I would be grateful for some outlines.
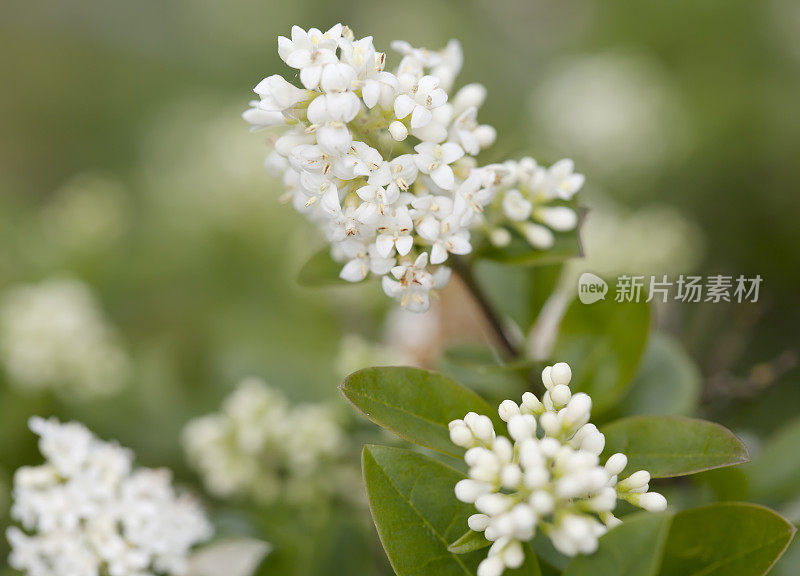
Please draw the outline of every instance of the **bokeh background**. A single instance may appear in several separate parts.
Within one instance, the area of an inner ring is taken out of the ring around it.
[[[250,134],[240,116],[256,83],[267,74],[291,73],[276,56],[276,37],[295,24],[325,28],[341,20],[388,52],[391,39],[438,49],[452,37],[462,41],[465,61],[460,83],[481,82],[490,89],[480,120],[498,128],[498,144],[483,155],[486,163],[529,153],[547,164],[568,155],[588,178],[583,202],[590,207],[586,265],[644,274],[717,274],[763,276],[758,304],[680,304],[661,315],[660,329],[677,337],[702,374],[702,414],[728,425],[746,438],[754,454],[772,437],[799,433],[800,251],[800,5],[794,0],[724,0],[653,2],[606,0],[298,1],[82,0],[4,0],[0,16],[0,291],[11,295],[20,286],[71,278],[90,292],[108,336],[124,355],[121,391],[98,398],[36,390],[14,382],[7,364],[0,374],[0,527],[8,524],[9,483],[14,468],[40,460],[25,421],[34,413],[82,420],[98,434],[134,448],[142,465],[172,467],[181,483],[201,489],[181,450],[180,433],[187,420],[214,410],[242,377],[257,374],[294,401],[331,403],[351,418],[335,387],[362,343],[353,334],[380,341],[389,304],[375,285],[322,291],[300,288],[294,279],[304,260],[322,246],[320,238],[290,207],[276,203],[281,190],[263,171],[264,137]],[[317,547],[354,561],[337,573],[385,573],[368,524],[353,521],[359,554],[335,540]],[[241,516],[245,505],[219,505],[233,532],[254,530]],[[799,494],[789,490],[777,504],[796,522],[800,517]],[[796,544],[775,572],[796,575],[800,552]],[[280,511],[263,520],[265,537],[287,529]],[[800,478],[797,461],[778,457],[782,479]],[[323,553],[304,570],[322,575],[331,564]],[[0,557],[5,558],[8,546],[0,539]],[[752,498],[775,505],[768,494]]]

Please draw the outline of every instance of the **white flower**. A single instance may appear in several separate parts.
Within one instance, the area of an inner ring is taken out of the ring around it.
[[[130,361],[124,350],[120,347],[116,330],[108,323],[88,286],[74,280],[54,279],[39,284],[14,287],[7,292],[0,303],[0,359],[12,384],[26,390],[52,389],[67,396],[86,398],[112,394],[119,391],[127,382],[130,374]]]
[[[284,396],[258,379],[250,378],[242,381],[237,388],[224,402],[220,412],[194,419],[183,430],[183,443],[190,462],[200,473],[209,492],[219,497],[248,496],[266,505],[284,497],[296,505],[337,494],[348,498],[346,480],[352,472],[343,460],[345,434],[329,407],[314,404],[290,406]]]
[[[431,142],[423,142],[414,147],[417,153],[414,158],[414,162],[422,173],[430,175],[436,185],[445,190],[452,190],[455,184],[455,176],[451,164],[462,157],[464,153],[463,149],[456,143],[435,144]]]
[[[397,118],[402,119],[411,116],[410,125],[412,129],[421,128],[428,124],[433,119],[432,110],[445,104],[447,100],[447,93],[439,87],[439,78],[430,75],[423,77],[413,86],[409,90],[407,94],[400,94],[394,101],[394,111]]]
[[[324,68],[328,65],[338,61],[335,53],[342,30],[342,24],[338,24],[323,34],[319,29],[311,28],[308,32],[297,26],[293,26],[291,32],[291,39],[282,36],[278,37],[278,49],[280,57],[289,66],[300,70],[300,80],[307,89],[317,88],[322,77]]]
[[[211,537],[212,527],[193,498],[177,494],[171,484],[171,474],[168,470],[132,469],[133,455],[126,449],[99,440],[79,423],[62,424],[54,419],[31,418],[30,427],[40,437],[39,448],[46,460],[42,466],[19,468],[14,477],[14,503],[10,514],[24,528],[10,527],[7,536],[12,549],[8,564],[30,576],[62,576],[76,573],[82,576],[121,575],[152,576],[158,574],[181,575],[187,572],[189,551],[194,545]]]
[[[443,266],[450,254],[471,253],[476,234],[484,234],[497,245],[511,243],[513,231],[527,239],[536,249],[546,249],[555,241],[551,229],[562,232],[572,228],[571,206],[552,205],[572,196],[582,182],[564,162],[548,171],[529,158],[479,168],[474,156],[493,143],[497,135],[492,127],[478,123],[478,112],[488,93],[481,84],[469,84],[457,92],[450,103],[448,95],[462,66],[463,52],[455,39],[439,52],[415,47],[402,40],[391,44],[403,57],[396,67],[388,71],[386,54],[375,49],[372,36],[357,39],[349,28],[336,25],[326,32],[292,27],[291,38],[279,38],[279,54],[286,63],[298,70],[303,90],[276,76],[269,76],[255,88],[261,100],[253,102],[244,116],[255,128],[275,128],[274,147],[267,166],[282,177],[287,199],[324,233],[331,246],[331,256],[342,265],[340,277],[355,283],[371,275],[382,276],[384,290],[403,305],[421,312],[428,307],[430,292],[444,286],[451,271]],[[392,271],[398,255],[404,267],[422,261],[425,265],[401,281]],[[524,198],[513,207],[514,189]]]
[[[520,404],[508,399],[499,404],[498,414],[507,424],[508,437],[496,434],[491,421],[487,416],[469,413],[461,420],[454,420],[449,424],[451,441],[467,449],[464,457],[469,469],[468,477],[455,485],[455,495],[461,501],[474,504],[478,512],[468,519],[469,528],[483,533],[493,544],[477,571],[479,575],[500,575],[507,568],[519,567],[524,559],[520,543],[530,541],[538,529],[548,536],[557,550],[566,555],[590,554],[597,549],[599,537],[621,521],[612,514],[619,498],[650,511],[663,511],[668,504],[662,495],[647,491],[651,475],[641,470],[618,482],[618,477],[627,465],[627,458],[622,454],[614,454],[601,466],[599,459],[605,444],[604,436],[590,422],[591,399],[583,392],[573,395],[570,390],[571,370],[565,362],[544,368],[541,379],[547,389],[541,400],[529,392],[524,393]]]

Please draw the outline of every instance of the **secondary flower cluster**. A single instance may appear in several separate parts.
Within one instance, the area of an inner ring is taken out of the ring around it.
[[[31,576],[59,576],[70,575],[93,576],[127,576],[180,575],[186,573],[188,552],[192,546],[211,537],[212,529],[202,510],[193,498],[176,494],[171,484],[171,474],[168,470],[132,469],[133,454],[125,448],[99,440],[80,423],[60,423],[54,419],[46,420],[34,417],[30,422],[30,429],[40,436],[39,447],[47,461],[41,466],[19,468],[14,477],[12,517],[21,523],[25,531],[15,527],[9,528],[7,536],[12,548],[9,564]]]
[[[450,254],[463,255],[473,251],[473,231],[480,231],[498,246],[510,243],[514,230],[540,250],[553,246],[552,230],[572,230],[577,222],[576,213],[566,204],[583,184],[583,176],[573,173],[573,162],[564,159],[547,170],[531,158],[479,167],[474,157],[495,141],[495,129],[478,123],[477,114],[487,95],[484,86],[470,83],[448,97],[462,64],[462,51],[456,40],[439,52],[415,48],[400,40],[391,46],[403,56],[396,70],[386,71],[386,54],[376,51],[371,36],[356,40],[349,28],[338,24],[326,32],[292,27],[291,38],[278,37],[278,52],[286,64],[298,70],[303,88],[298,88],[277,74],[264,79],[254,89],[259,97],[242,116],[257,129],[281,127],[274,139],[274,151],[267,159],[267,167],[282,178],[287,200],[319,226],[331,244],[332,257],[343,265],[340,278],[358,283],[370,274],[382,277],[383,290],[408,310],[423,311],[429,307],[431,290],[446,285],[451,271],[445,264]]]
[[[524,561],[522,542],[530,541],[538,528],[548,536],[557,550],[566,555],[589,554],[597,550],[598,538],[621,521],[613,515],[618,498],[650,511],[666,509],[666,500],[660,493],[648,492],[650,474],[640,470],[620,481],[619,476],[627,465],[626,455],[615,453],[602,466],[598,460],[605,444],[605,436],[590,422],[591,398],[583,393],[572,394],[570,390],[571,370],[567,363],[558,363],[543,370],[542,381],[547,389],[540,400],[529,391],[523,395],[521,405],[506,399],[499,407],[500,418],[507,423],[509,438],[497,435],[488,416],[469,413],[463,419],[450,422],[450,435],[454,443],[467,449],[465,460],[469,467],[469,478],[456,483],[455,496],[463,502],[473,503],[479,512],[468,519],[469,528],[484,534],[493,543],[485,560],[479,565],[478,576],[499,576],[507,568],[518,568]]]
[[[222,497],[240,496],[253,498],[263,504],[269,504],[285,498],[293,503],[301,503],[336,492],[346,496],[347,480],[357,481],[352,470],[341,461],[346,434],[327,406],[310,404],[291,407],[281,393],[255,378],[244,380],[224,402],[221,411],[189,421],[183,432],[183,443],[189,459],[202,475],[206,487],[212,494]]]
[[[64,394],[88,397],[111,394],[119,390],[127,381],[130,365],[128,356],[119,345],[116,331],[108,323],[89,288],[83,283],[73,280],[54,279],[35,285],[27,285],[14,288],[7,293],[0,304],[0,357],[11,382],[15,385],[29,390],[55,389]]]

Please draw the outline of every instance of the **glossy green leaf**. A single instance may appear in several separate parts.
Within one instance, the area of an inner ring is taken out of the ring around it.
[[[671,521],[671,513],[655,514],[641,512],[624,517],[624,523],[614,528],[600,538],[598,550],[594,554],[586,556],[578,556],[571,560],[563,574],[567,576],[657,576]]]
[[[466,528],[468,516],[476,512],[473,506],[459,502],[454,495],[454,484],[465,476],[429,456],[408,450],[373,445],[364,447],[362,462],[370,509],[382,543],[392,566],[397,576],[476,576],[478,564],[486,557],[486,552],[478,550],[458,555],[448,550],[448,544],[456,539]],[[518,569],[505,571],[504,576],[541,576],[538,561],[530,548],[526,546],[526,562]]]
[[[592,396],[595,416],[613,407],[628,390],[640,363],[648,336],[650,319],[649,306],[644,302],[618,303],[609,298],[590,304],[583,304],[577,298],[572,302],[563,319],[551,357],[552,361],[563,361],[572,365],[573,377],[570,387],[575,391],[583,391]]]
[[[463,418],[466,413],[472,411],[491,417],[495,422],[499,423],[495,410],[477,394],[440,374],[422,369],[402,367],[377,367],[362,370],[348,376],[340,386],[342,392],[349,401],[374,422],[408,440],[438,451],[458,457],[463,454],[463,450],[450,441],[448,425],[453,419]]]
[[[649,342],[640,368],[632,382],[630,390],[615,412],[626,415],[647,414],[665,414],[689,416],[695,412],[699,400],[701,384],[701,375],[693,360],[687,355],[676,340],[666,335],[654,334]]]
[[[385,551],[397,576],[473,575],[481,554],[457,555],[447,550],[448,544],[461,534],[473,509],[455,499],[454,486],[464,475],[425,455],[402,449],[371,445],[363,448],[362,462],[367,494],[372,515]]]
[[[777,500],[796,496],[800,482],[800,418],[797,418],[782,428],[766,441],[762,449],[751,465],[745,468],[752,494],[757,498]]]
[[[605,457],[617,452],[623,452],[628,458],[627,472],[633,472],[642,469],[647,470],[654,477],[668,477],[685,475],[716,468],[744,463],[749,459],[746,447],[731,431],[716,423],[676,416],[635,416],[615,421],[600,428],[606,437]]]
[[[742,503],[722,503],[684,511],[675,515],[666,543],[663,563],[658,576],[759,576],[766,574],[791,541],[795,528],[775,512],[757,505]]]
[[[467,532],[454,542],[448,546],[448,550],[456,554],[464,554],[485,548],[491,545],[491,542],[485,538],[482,532],[477,532],[469,529]]]
[[[339,275],[343,264],[335,262],[331,257],[329,248],[324,248],[313,255],[300,269],[297,276],[297,280],[300,285],[308,287],[321,287],[335,285],[349,285],[352,284],[342,279]]]

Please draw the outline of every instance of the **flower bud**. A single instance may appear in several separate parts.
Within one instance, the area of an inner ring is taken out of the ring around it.
[[[512,238],[511,234],[507,229],[502,227],[492,229],[489,233],[489,239],[491,243],[495,246],[499,247],[503,247],[508,246],[511,242]]]
[[[632,499],[631,502],[650,512],[659,512],[665,510],[667,506],[667,501],[665,497],[659,493],[655,492],[648,492],[638,496],[635,503]]]
[[[525,392],[522,396],[522,408],[534,414],[540,414],[544,411],[544,407],[537,397],[533,393],[529,392]]]
[[[508,426],[509,435],[516,441],[521,441],[527,438],[533,437],[536,431],[536,419],[531,415],[518,414],[509,419]]]
[[[477,571],[477,576],[501,576],[505,569],[505,565],[500,556],[489,556],[479,564]]]
[[[475,514],[469,517],[467,522],[470,529],[477,532],[483,532],[488,527],[489,523],[489,516],[478,513],[480,514]]]
[[[402,122],[398,121],[392,121],[389,126],[389,132],[392,137],[395,141],[402,141],[406,139],[408,135],[408,129]]]
[[[566,405],[569,401],[571,397],[571,392],[568,386],[562,384],[558,384],[549,391],[550,397],[555,407],[560,408]]]
[[[561,385],[568,386],[571,380],[572,374],[570,366],[564,362],[560,362],[555,364],[551,367],[550,376],[552,383],[556,386]]]
[[[555,238],[552,232],[547,227],[532,223],[526,223],[521,226],[521,232],[530,245],[535,248],[543,250],[551,249],[554,244]]]
[[[554,230],[559,231],[567,231],[572,230],[577,226],[578,217],[575,211],[565,206],[557,206],[553,207],[541,208],[538,212],[541,221]]]
[[[488,492],[491,488],[488,484],[471,479],[464,479],[455,484],[455,494],[457,499],[466,503],[474,503],[480,497]]]
[[[500,417],[503,421],[507,422],[515,415],[520,415],[520,408],[514,401],[510,400],[504,400],[500,405],[498,409],[498,413]]]
[[[606,470],[610,476],[614,476],[620,474],[624,469],[627,465],[627,458],[624,454],[620,453],[616,453],[609,457],[605,465]]]

